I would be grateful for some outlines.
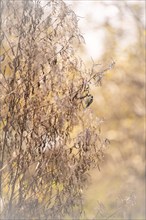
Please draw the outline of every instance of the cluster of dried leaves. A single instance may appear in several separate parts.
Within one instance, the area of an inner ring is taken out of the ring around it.
[[[87,181],[87,173],[92,167],[99,166],[99,163],[103,156],[104,143],[100,138],[100,120],[93,117],[89,108],[85,110],[84,103],[85,98],[90,95],[90,85],[92,82],[99,84],[104,73],[110,66],[98,72],[94,70],[95,65],[89,70],[86,69],[82,61],[75,55],[75,45],[80,43],[84,40],[78,28],[78,21],[75,13],[60,0],[48,0],[44,1],[34,0],[3,0],[1,3],[1,32],[0,39],[1,43],[0,102],[1,107],[0,118],[0,208],[2,218],[26,218],[61,218],[65,216],[69,216],[73,218],[79,218],[83,212],[82,197],[82,191]]]

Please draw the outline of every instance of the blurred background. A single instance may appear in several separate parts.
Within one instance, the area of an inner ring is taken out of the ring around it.
[[[85,39],[85,43],[84,47],[80,48],[78,52],[86,64],[90,66],[93,61],[102,66],[115,60],[116,65],[114,69],[107,73],[103,79],[102,86],[92,88],[92,93],[94,97],[94,101],[91,108],[95,115],[104,120],[101,130],[101,134],[110,140],[110,145],[105,154],[104,160],[101,165],[101,170],[96,169],[91,172],[91,176],[90,183],[84,196],[86,209],[88,218],[94,217],[97,212],[101,217],[106,215],[106,213],[111,213],[111,219],[145,219],[145,130],[144,126],[145,108],[144,101],[145,103],[145,62],[144,58],[145,52],[145,1],[130,1],[65,1],[75,12],[79,20],[79,27]],[[122,210],[123,204],[126,204],[126,209]]]

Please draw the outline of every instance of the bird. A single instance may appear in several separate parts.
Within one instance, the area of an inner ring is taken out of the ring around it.
[[[93,96],[92,95],[88,95],[85,99],[85,108],[89,107],[93,101]]]

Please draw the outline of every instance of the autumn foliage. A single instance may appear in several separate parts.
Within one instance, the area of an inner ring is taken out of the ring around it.
[[[100,134],[100,119],[93,116],[90,106],[86,108],[85,99],[90,96],[90,88],[91,84],[99,85],[103,75],[106,70],[111,69],[113,64],[99,71],[94,63],[91,69],[87,69],[82,61],[76,54],[76,48],[83,42],[83,38],[78,28],[78,20],[75,14],[63,1],[51,0],[44,1],[43,3],[38,0],[30,0],[12,1],[4,0],[1,5],[1,36],[0,34],[1,48],[0,97],[1,112],[0,113],[0,210],[2,218],[56,218],[70,217],[73,218],[78,218],[83,214],[82,192],[87,182],[88,176],[88,172],[91,168],[99,166],[103,156],[103,151],[107,141],[101,139]]]

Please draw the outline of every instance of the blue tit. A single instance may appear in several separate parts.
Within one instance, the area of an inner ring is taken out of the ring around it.
[[[93,101],[93,96],[92,95],[88,95],[85,99],[85,108],[89,107],[90,105]]]

